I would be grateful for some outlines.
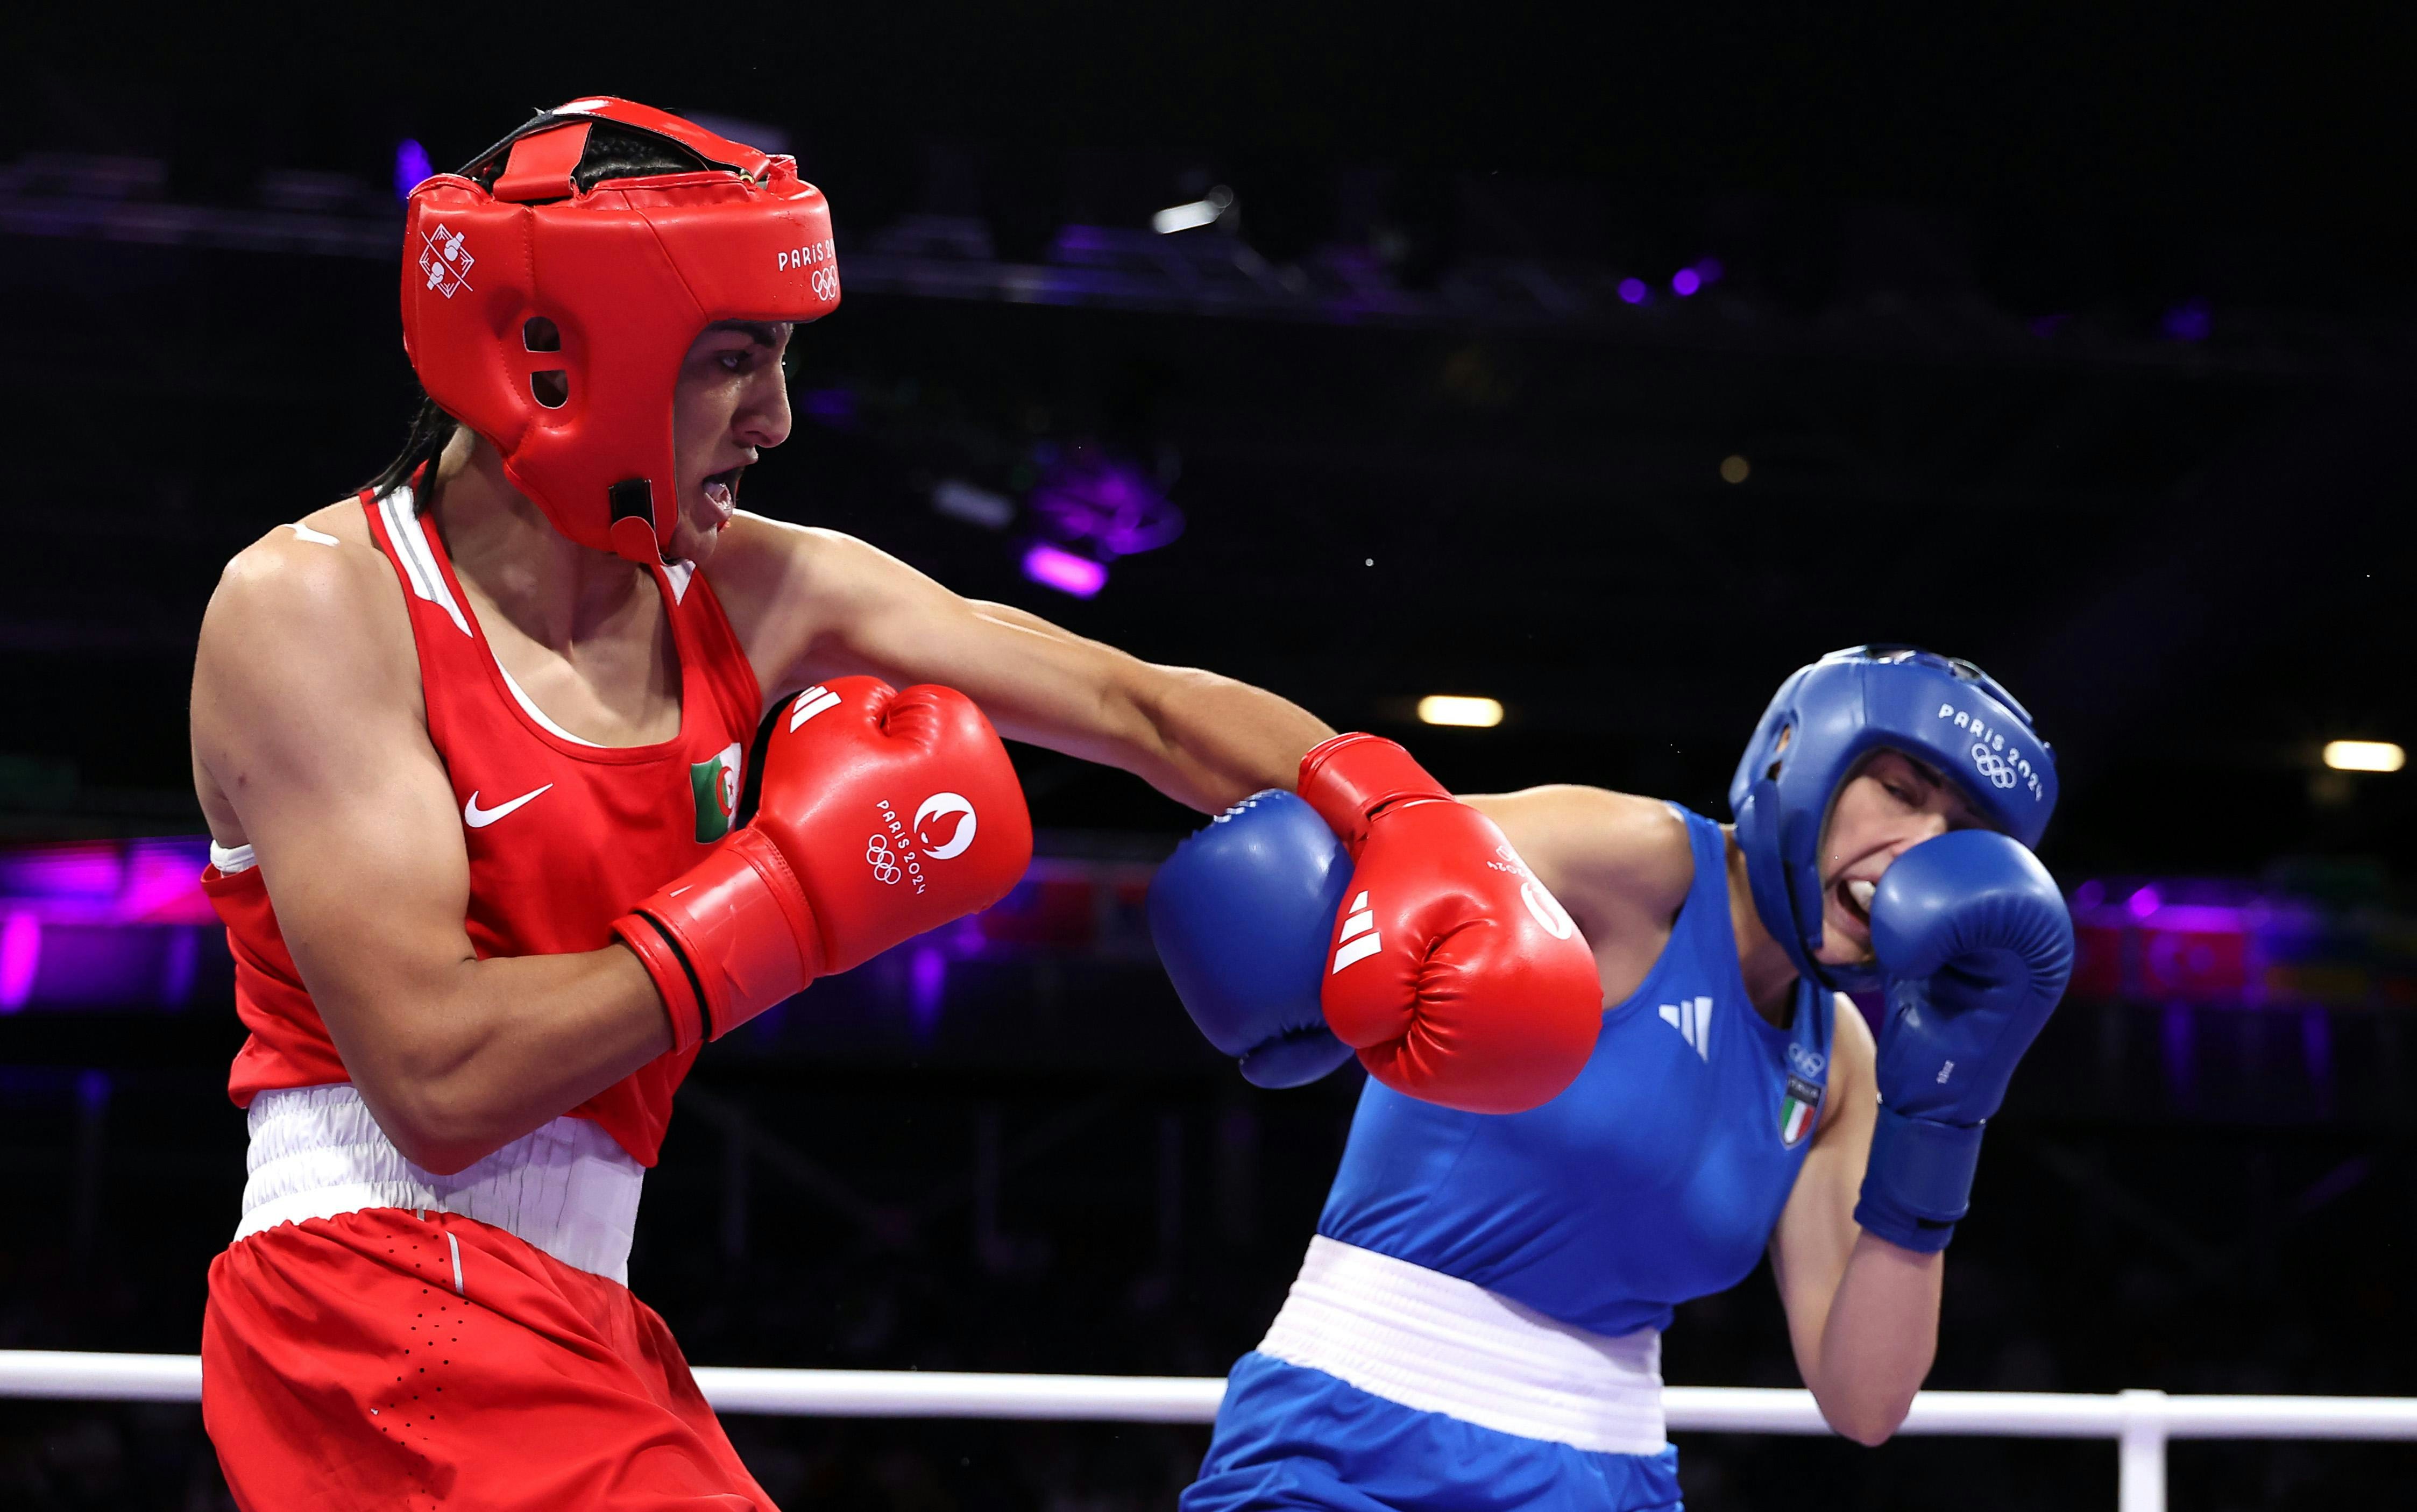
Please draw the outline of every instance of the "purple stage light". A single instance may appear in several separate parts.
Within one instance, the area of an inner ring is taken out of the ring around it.
[[[0,924],[0,1013],[14,1013],[24,1006],[30,996],[39,961],[41,938],[39,918],[30,911],[11,911]]]
[[[2212,313],[2205,301],[2194,299],[2168,310],[2163,317],[2162,327],[2165,335],[2170,339],[2182,341],[2195,342],[2207,340],[2212,333]]]
[[[2161,901],[2157,890],[2152,886],[2142,886],[2131,895],[2125,907],[2136,918],[2145,919],[2158,911]]]
[[[919,945],[911,952],[908,970],[908,1003],[910,1021],[918,1040],[928,1040],[937,1022],[945,994],[948,962],[943,951],[937,945]]]
[[[1634,305],[1643,303],[1649,295],[1648,287],[1643,280],[1634,277],[1622,279],[1617,286],[1618,296],[1625,303]]]
[[[1086,598],[1095,596],[1103,586],[1108,575],[1106,566],[1045,543],[1037,543],[1028,549],[1022,561],[1023,573],[1031,581],[1074,597]]]
[[[414,188],[435,173],[424,146],[415,139],[404,139],[396,145],[393,182],[397,200],[406,200]]]
[[[1695,265],[1694,269],[1699,280],[1699,286],[1706,287],[1722,280],[1725,272],[1725,265],[1718,258],[1707,256],[1701,259]]]
[[[1048,466],[1028,497],[1031,509],[1057,539],[1085,546],[1094,558],[1111,559],[1154,550],[1174,541],[1185,528],[1182,515],[1136,467],[1095,454],[1088,446],[1078,446]]]
[[[1682,298],[1692,296],[1702,286],[1702,279],[1695,268],[1681,268],[1673,275],[1670,285],[1675,295]]]
[[[795,396],[796,406],[819,424],[834,429],[845,429],[854,423],[857,411],[856,397],[853,391],[844,388],[804,389]]]

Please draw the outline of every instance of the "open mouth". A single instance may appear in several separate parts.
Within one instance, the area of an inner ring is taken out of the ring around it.
[[[707,476],[704,482],[703,497],[716,515],[714,525],[717,530],[727,525],[735,511],[740,478],[746,468],[742,465]]]
[[[1832,886],[1842,907],[1848,915],[1868,930],[1870,920],[1869,908],[1877,888],[1874,883],[1859,879],[1842,879]]]

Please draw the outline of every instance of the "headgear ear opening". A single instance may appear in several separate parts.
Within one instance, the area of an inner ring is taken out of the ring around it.
[[[1888,747],[1932,764],[1959,786],[1992,824],[2029,847],[2036,847],[2058,801],[2058,779],[2052,748],[2037,735],[2028,710],[1976,665],[1907,645],[1875,644],[1834,651],[1790,675],[1766,709],[1729,784],[1729,800],[1758,916],[1802,974],[1842,990],[1868,990],[1879,985],[1876,969],[1820,962],[1823,893],[1817,851],[1832,798],[1841,784],[1865,754]]]
[[[663,112],[609,97],[585,97],[537,116],[481,155],[462,174],[433,175],[412,191],[406,212],[402,301],[406,350],[430,400],[496,446],[507,476],[571,540],[648,564],[661,560],[677,522],[679,494],[672,434],[672,393],[682,360],[697,334],[718,320],[810,323],[838,307],[840,292],[826,201],[785,156],[770,156]],[[660,169],[664,150],[683,165],[673,173]]]

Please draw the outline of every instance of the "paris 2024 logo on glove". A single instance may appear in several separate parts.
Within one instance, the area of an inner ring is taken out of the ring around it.
[[[883,829],[868,838],[865,858],[876,880],[887,885],[909,882],[916,896],[922,896],[927,886],[922,862],[952,860],[969,849],[978,830],[978,817],[970,801],[959,794],[945,791],[926,797],[910,820],[904,819],[888,800],[877,800],[878,821]]]

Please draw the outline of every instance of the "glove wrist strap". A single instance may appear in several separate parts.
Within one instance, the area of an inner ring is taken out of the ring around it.
[[[775,844],[752,829],[736,830],[678,881],[656,892],[614,925],[615,933],[640,957],[662,995],[678,1051],[721,1036],[798,991],[824,970],[824,953],[815,921],[798,882]]]
[[[1366,837],[1369,820],[1389,805],[1406,798],[1449,798],[1448,791],[1396,742],[1363,733],[1339,734],[1311,748],[1302,758],[1299,771],[1299,793],[1355,854]]]
[[[1986,1123],[1953,1125],[1901,1114],[1883,1105],[1878,1111],[1855,1220],[1863,1230],[1908,1249],[1928,1253],[1943,1250],[1951,1241],[1955,1224],[1965,1216]]]

